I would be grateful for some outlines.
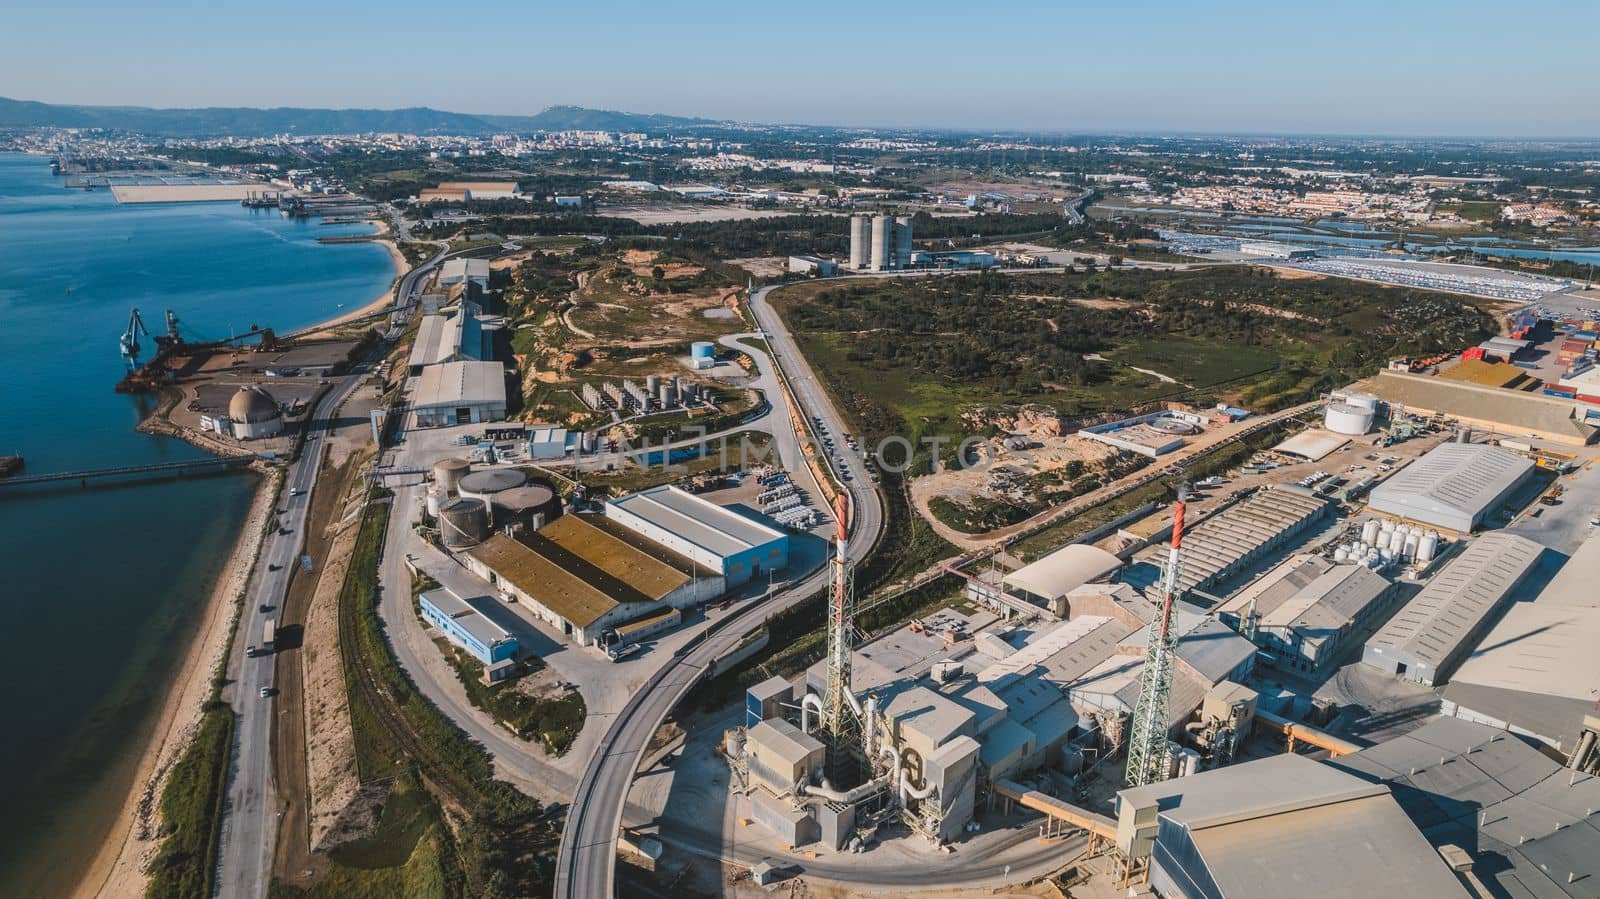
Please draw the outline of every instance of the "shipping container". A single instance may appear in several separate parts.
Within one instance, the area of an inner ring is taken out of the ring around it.
[[[1576,394],[1575,391],[1569,388],[1553,387],[1547,387],[1542,391],[1546,395],[1570,399],[1575,398]]]

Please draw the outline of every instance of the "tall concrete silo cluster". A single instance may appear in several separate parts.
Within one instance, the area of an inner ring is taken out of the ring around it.
[[[910,266],[912,254],[912,220],[910,216],[858,215],[851,218],[850,268],[859,271],[881,271],[901,269]]]

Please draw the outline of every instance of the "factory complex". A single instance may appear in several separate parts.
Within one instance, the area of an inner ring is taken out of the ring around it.
[[[1406,520],[1463,533],[1475,531],[1490,511],[1500,506],[1532,478],[1535,466],[1528,458],[1510,450],[1482,444],[1453,443],[1442,445],[1389,478],[1371,491],[1369,505],[1371,510]]]

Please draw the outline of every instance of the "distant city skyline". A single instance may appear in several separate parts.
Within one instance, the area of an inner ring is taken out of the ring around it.
[[[670,10],[634,1],[545,10],[488,0],[457,16],[442,7],[411,2],[320,4],[289,0],[265,7],[196,11],[165,2],[125,7],[66,0],[8,12],[0,44],[0,97],[82,105],[433,108],[477,114],[531,114],[553,104],[770,123],[1041,132],[1216,133],[1518,137],[1600,137],[1588,43],[1600,24],[1600,4],[1541,0],[1522,4],[1350,2],[1327,8],[1241,1],[1206,5],[1155,0],[1136,9],[1027,1],[994,7],[938,2],[861,5],[825,0],[800,9],[716,0]]]

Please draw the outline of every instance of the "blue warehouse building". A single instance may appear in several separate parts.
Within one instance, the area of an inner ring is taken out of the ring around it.
[[[518,643],[515,637],[480,613],[467,602],[446,589],[436,589],[422,594],[419,598],[420,611],[425,620],[444,634],[451,642],[467,651],[485,666],[487,679],[491,681],[500,679],[508,675],[518,651]]]

